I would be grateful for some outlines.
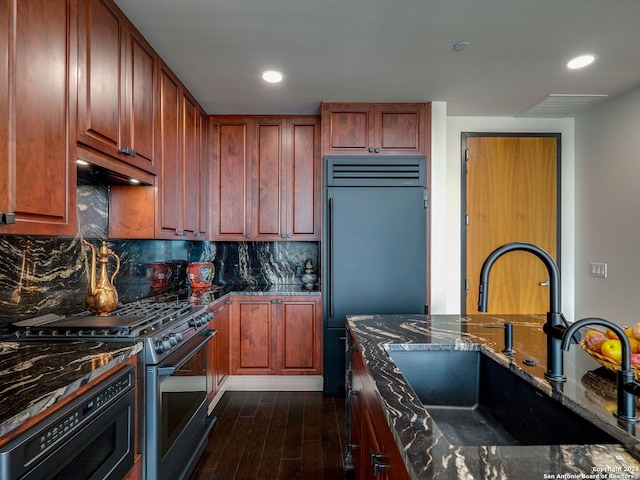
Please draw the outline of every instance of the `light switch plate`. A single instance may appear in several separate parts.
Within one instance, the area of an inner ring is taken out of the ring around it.
[[[592,277],[607,278],[607,264],[605,263],[600,263],[590,262],[590,274]]]

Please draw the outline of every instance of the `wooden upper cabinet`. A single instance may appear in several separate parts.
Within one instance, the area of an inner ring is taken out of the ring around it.
[[[214,184],[213,217],[212,239],[272,241],[287,240],[319,240],[321,171],[320,166],[320,127],[318,117],[260,116],[211,116],[210,121],[210,133]]]
[[[212,222],[211,235],[213,240],[246,240],[250,230],[248,211],[248,204],[250,200],[249,183],[249,120],[244,117],[228,117],[210,116],[209,121],[209,142],[211,155],[212,179],[213,190],[211,199],[212,211]]]
[[[16,220],[12,225],[0,224],[0,234],[54,235],[73,236],[76,232],[75,94],[76,88],[77,10],[74,1],[52,0],[44,3],[36,0],[21,0],[16,2],[3,2],[0,6],[0,113],[0,222]]]
[[[163,62],[159,62],[159,89],[158,104],[159,108],[157,145],[158,163],[161,169],[161,173],[158,178],[158,213],[159,225],[158,234],[159,238],[174,239],[206,239],[207,232],[208,174],[206,148],[206,116],[196,101],[182,85],[177,78]]]
[[[155,115],[156,65],[158,58],[155,52],[112,0],[80,0],[79,8],[78,85],[78,142],[113,159],[126,163],[150,173],[157,173],[155,162]],[[111,167],[117,171],[118,167],[117,161]]]
[[[429,104],[421,103],[397,104],[334,103],[322,103],[323,139],[323,155],[394,155],[401,156],[426,155],[428,151],[428,140],[430,136],[430,111]]]

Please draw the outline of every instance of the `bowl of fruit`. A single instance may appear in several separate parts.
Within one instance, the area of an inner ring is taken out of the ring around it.
[[[622,350],[622,342],[612,330],[606,328],[605,332],[597,330],[589,330],[580,344],[584,350],[603,366],[609,370],[614,371],[620,370],[621,366]],[[631,368],[635,375],[636,380],[640,380],[640,321],[630,328],[621,327],[624,331],[628,338],[631,349]]]

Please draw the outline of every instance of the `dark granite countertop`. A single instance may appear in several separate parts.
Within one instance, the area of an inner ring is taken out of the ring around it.
[[[617,478],[640,479],[640,424],[620,423],[613,415],[616,403],[615,375],[602,367],[576,344],[564,356],[564,371],[567,381],[554,389],[544,378],[546,359],[546,338],[541,329],[545,319],[545,315],[480,315],[465,317],[454,315],[362,315],[347,317],[347,324],[373,378],[391,430],[412,479],[505,479],[532,480],[558,478]],[[462,350],[479,349],[535,386],[539,391],[556,399],[618,440],[622,444],[598,445],[488,446],[461,447],[449,444],[386,353],[386,344],[414,344],[399,348],[451,349]],[[502,329],[485,328],[486,325],[501,325],[506,321],[514,323],[514,354],[509,356],[502,353],[504,333]],[[535,361],[537,366],[529,367],[523,363],[525,359]]]
[[[27,420],[69,395],[88,382],[113,368],[142,349],[142,344],[98,343],[72,342],[31,343],[10,341],[11,328],[5,322],[0,330],[6,341],[0,343],[0,430],[1,436],[14,429]],[[164,301],[187,300],[197,305],[213,304],[228,296],[239,295],[320,295],[319,290],[309,290],[300,285],[214,285],[208,289],[173,292],[159,292],[146,298],[149,301]],[[60,313],[78,313],[77,311]]]
[[[0,432],[1,437],[45,410],[64,399],[89,382],[119,365],[142,350],[142,344],[66,342],[52,343],[0,342]]]

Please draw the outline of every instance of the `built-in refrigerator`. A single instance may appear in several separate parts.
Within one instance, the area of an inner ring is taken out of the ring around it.
[[[324,300],[324,393],[331,395],[343,395],[345,382],[345,318],[351,314],[396,314],[427,313],[427,222],[428,192],[426,186],[426,159],[422,157],[377,157],[325,157],[325,172],[322,285]]]

